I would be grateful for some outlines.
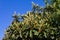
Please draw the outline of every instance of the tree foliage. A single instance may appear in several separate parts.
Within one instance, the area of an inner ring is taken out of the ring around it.
[[[20,16],[16,15],[12,16],[14,17],[14,19],[12,23],[6,31],[5,36],[3,39],[4,40],[60,40],[60,0],[51,0],[50,3],[48,1],[50,0],[44,0],[46,5],[46,7],[45,8],[41,8],[41,7],[33,3],[33,7],[31,12],[27,12],[27,14],[25,15]],[[18,20],[20,19],[24,19],[22,21]]]

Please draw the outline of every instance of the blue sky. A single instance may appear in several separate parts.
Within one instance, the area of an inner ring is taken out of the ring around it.
[[[33,2],[41,6],[42,6],[46,5],[43,3],[43,0],[0,0],[0,40],[2,40],[2,39],[4,36],[5,31],[11,23],[13,19],[12,16],[15,10],[18,14],[19,12],[21,15],[26,13],[27,11],[31,11],[32,9],[32,2]]]

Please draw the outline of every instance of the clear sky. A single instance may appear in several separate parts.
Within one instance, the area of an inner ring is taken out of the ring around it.
[[[46,5],[43,3],[43,0],[0,0],[0,40],[2,40],[2,39],[4,36],[5,31],[11,23],[13,19],[12,16],[15,10],[18,14],[19,12],[21,15],[26,13],[27,11],[31,11],[32,9],[32,2],[33,2],[41,6],[42,6]]]

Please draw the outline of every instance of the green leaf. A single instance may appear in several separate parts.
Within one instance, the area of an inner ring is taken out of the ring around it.
[[[44,34],[45,38],[47,38],[47,35],[45,31]]]
[[[30,30],[30,37],[32,38],[33,37],[32,32],[32,30]]]
[[[56,37],[52,36],[51,35],[51,39],[54,39]]]
[[[38,37],[39,32],[38,32],[35,30],[33,30],[35,36],[36,34]]]

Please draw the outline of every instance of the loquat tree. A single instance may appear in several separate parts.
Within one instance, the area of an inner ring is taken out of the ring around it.
[[[27,12],[27,14],[21,16],[14,14],[13,17],[14,19],[12,23],[8,28],[6,31],[5,36],[3,39],[4,40],[60,40],[60,0],[49,0],[44,0],[46,5],[45,8],[41,8],[41,7],[33,3],[32,2],[33,7],[31,12]],[[22,21],[18,20],[20,19],[24,19]],[[49,1],[51,2],[49,3],[48,1]]]

